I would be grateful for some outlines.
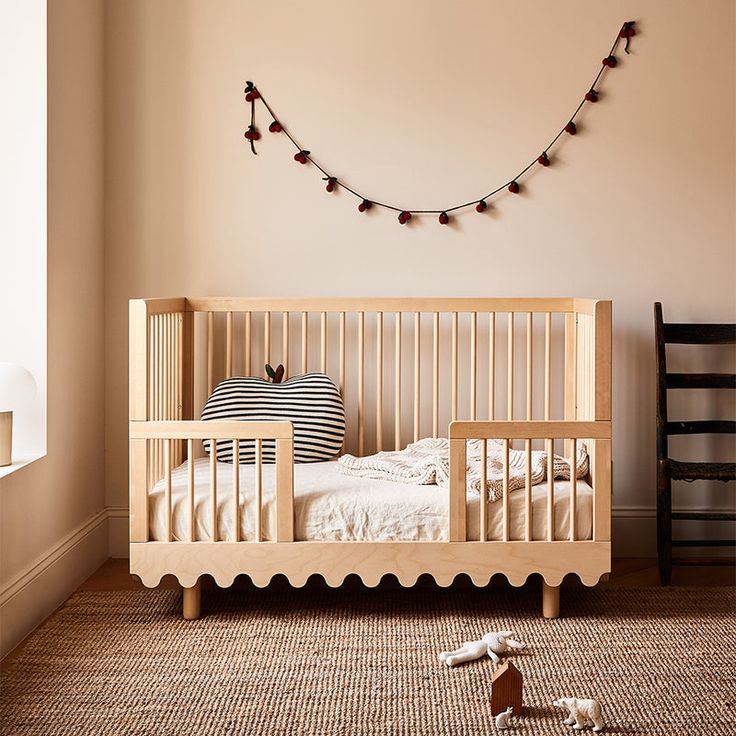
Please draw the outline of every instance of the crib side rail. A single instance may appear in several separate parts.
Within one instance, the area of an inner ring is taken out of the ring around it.
[[[569,517],[569,541],[576,541],[577,495],[577,481],[576,472],[579,443],[584,441],[588,449],[593,493],[593,541],[610,541],[611,477],[611,422],[606,420],[593,421],[454,421],[450,425],[449,541],[468,541],[466,520],[467,510],[467,444],[469,440],[479,440],[481,456],[480,469],[480,489],[486,488],[488,445],[489,440],[500,440],[502,444],[503,487],[502,492],[502,542],[510,541],[511,518],[510,503],[510,453],[514,442],[523,441],[525,486],[524,521],[524,541],[555,541],[555,443],[564,447],[564,458],[570,466]],[[533,441],[542,440],[546,454],[547,498],[546,521],[546,539],[538,540],[533,537],[532,490],[533,481],[532,460]],[[479,541],[488,541],[487,503],[481,502]]]
[[[211,541],[218,541],[217,518],[218,499],[216,446],[218,440],[230,440],[233,444],[233,487],[234,541],[239,541],[240,485],[239,442],[243,440],[255,440],[256,504],[256,540],[261,541],[262,475],[262,444],[266,439],[275,441],[276,471],[276,541],[285,542],[294,540],[293,461],[294,444],[292,423],[283,421],[246,422],[238,421],[134,421],[129,422],[130,460],[130,542],[149,542],[149,475],[146,465],[149,454],[147,446],[153,442],[162,445],[164,492],[166,511],[166,539],[172,542],[172,468],[174,460],[174,442],[186,442],[188,487],[187,494],[188,518],[188,541],[195,542],[195,529],[194,442],[206,439],[211,441],[209,498],[211,519]]]

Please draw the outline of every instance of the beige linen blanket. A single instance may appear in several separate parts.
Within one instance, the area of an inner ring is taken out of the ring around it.
[[[341,456],[337,461],[342,474],[376,479],[423,485],[430,484],[448,487],[450,470],[449,453],[450,445],[449,440],[428,438],[408,445],[406,449],[397,451],[383,451],[371,456],[359,457],[348,454]],[[486,488],[490,502],[503,497],[503,442],[499,440],[487,440],[487,473]],[[480,493],[481,475],[481,443],[478,439],[467,442],[467,488],[475,493]],[[526,481],[526,453],[522,450],[509,449],[509,491],[524,488]],[[534,450],[531,454],[531,481],[534,486],[547,478],[547,452]],[[588,471],[588,456],[584,443],[577,444],[576,477],[585,477]],[[555,454],[554,459],[554,478],[570,479],[570,465],[568,461]]]

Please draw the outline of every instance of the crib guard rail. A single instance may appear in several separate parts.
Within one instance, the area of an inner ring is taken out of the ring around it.
[[[231,440],[233,444],[233,494],[234,542],[240,541],[240,515],[239,492],[241,467],[239,463],[239,440],[255,440],[255,540],[262,540],[261,518],[262,498],[262,442],[269,439],[275,442],[276,466],[276,542],[289,542],[294,540],[293,483],[293,424],[285,421],[252,422],[230,421],[131,421],[129,425],[131,476],[131,542],[147,542],[149,538],[148,495],[150,484],[146,459],[158,454],[163,469],[166,534],[166,541],[173,541],[172,516],[172,470],[177,458],[180,462],[186,442],[187,474],[188,542],[195,542],[195,484],[194,480],[195,442],[208,439],[215,448],[217,440]],[[209,495],[211,526],[211,542],[218,539],[217,518],[217,453],[211,451]]]
[[[588,449],[590,465],[589,478],[593,487],[593,541],[610,541],[611,471],[611,421],[455,421],[450,424],[449,540],[453,542],[467,542],[466,520],[467,504],[467,445],[469,440],[479,440],[481,449],[480,488],[486,489],[488,440],[502,440],[503,490],[502,496],[503,542],[510,541],[509,451],[514,441],[523,441],[525,458],[525,530],[524,541],[553,541],[555,530],[555,477],[554,469],[555,441],[564,440],[564,455],[570,467],[570,508],[569,541],[576,541],[576,463],[578,443],[584,441]],[[532,444],[534,440],[543,440],[547,458],[547,540],[534,540],[532,529]],[[480,541],[488,541],[487,503],[480,503]]]

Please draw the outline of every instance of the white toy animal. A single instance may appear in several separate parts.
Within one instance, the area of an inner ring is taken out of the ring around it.
[[[492,659],[496,666],[500,661],[500,656],[511,650],[522,650],[526,646],[510,638],[514,632],[508,631],[501,632],[490,632],[486,634],[479,641],[465,642],[459,649],[449,652],[440,652],[439,657],[440,661],[445,662],[448,666],[452,666],[480,658],[486,654]]]
[[[573,697],[563,698],[553,701],[554,706],[566,708],[569,712],[569,716],[562,722],[567,725],[572,725],[575,730],[580,730],[589,725],[593,725],[593,731],[598,732],[604,728],[600,703],[594,699],[580,699]]]
[[[508,729],[508,721],[511,716],[513,712],[513,707],[509,706],[506,710],[498,714],[495,718],[495,724],[498,729]]]

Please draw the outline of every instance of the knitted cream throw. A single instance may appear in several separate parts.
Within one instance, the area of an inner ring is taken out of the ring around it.
[[[409,445],[405,450],[380,452],[372,456],[358,457],[346,453],[338,459],[338,466],[342,474],[412,484],[435,484],[445,487],[449,486],[449,440],[428,438]],[[487,444],[487,493],[490,501],[496,501],[503,496],[503,441],[490,439]],[[475,493],[480,493],[481,473],[481,443],[477,439],[467,442],[467,488]],[[525,487],[526,453],[521,450],[509,449],[509,491]],[[547,452],[533,450],[531,454],[531,485],[538,484],[546,479]],[[576,477],[584,477],[588,471],[588,456],[584,443],[578,442],[577,446]],[[570,479],[569,462],[556,454],[554,460],[555,479]]]

